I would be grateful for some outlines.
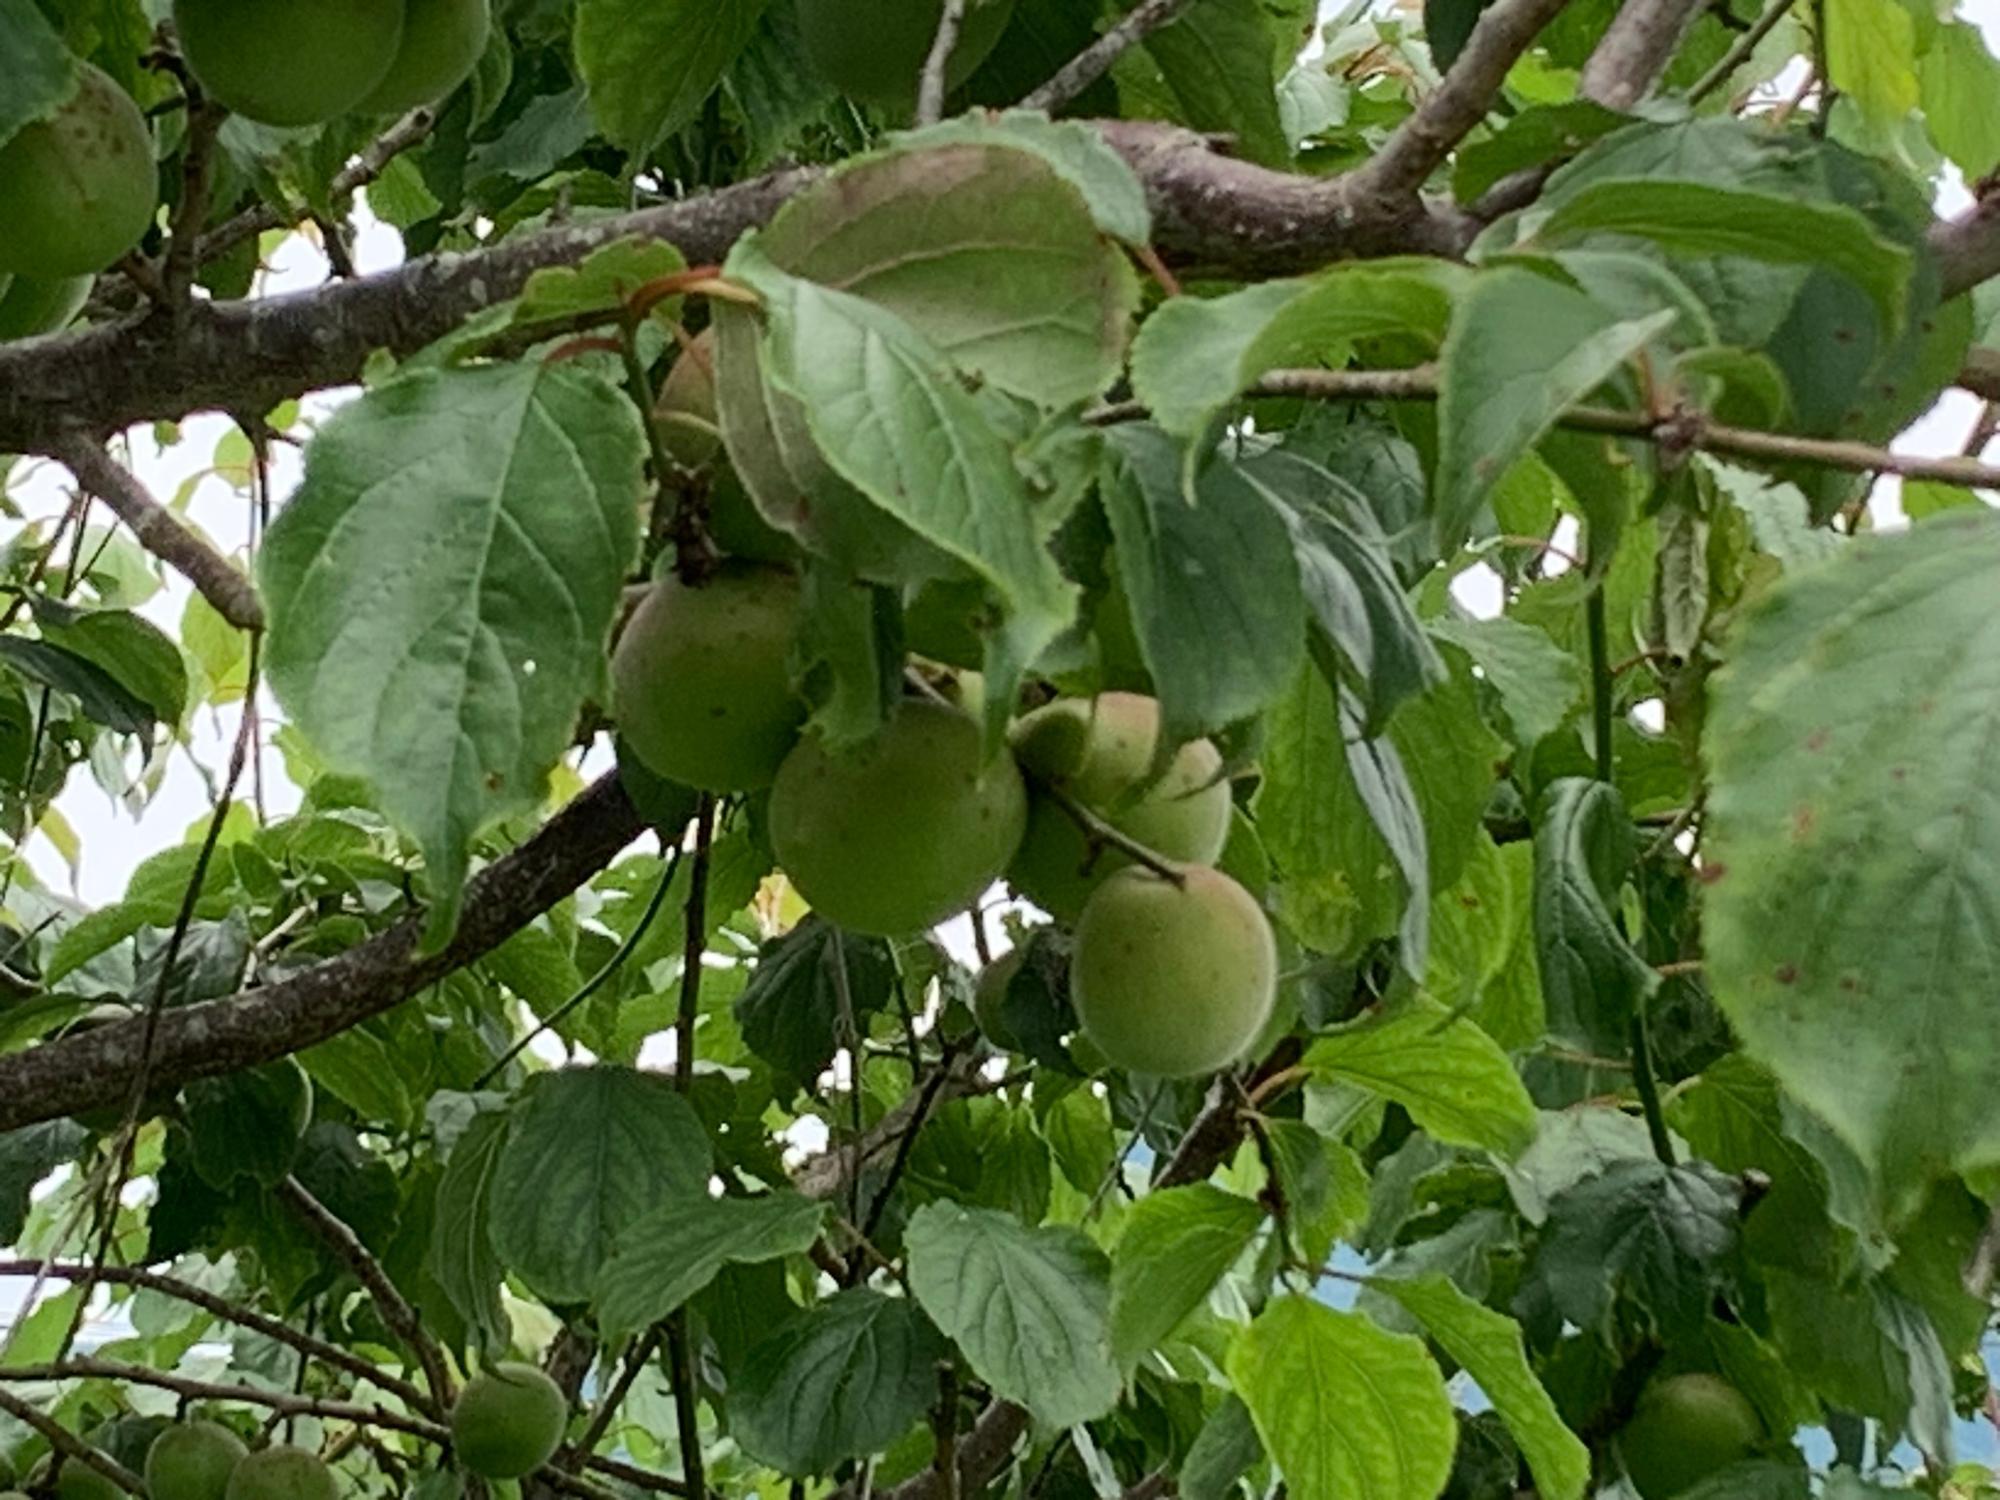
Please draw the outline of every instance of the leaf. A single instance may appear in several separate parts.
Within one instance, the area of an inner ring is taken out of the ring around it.
[[[1033,152],[1083,195],[1100,232],[1131,245],[1148,245],[1152,236],[1152,217],[1144,186],[1135,172],[1098,131],[1078,121],[1053,121],[1039,111],[1012,109],[995,112],[976,111],[921,130],[893,134],[890,138],[895,145],[913,150],[948,145],[1001,145]]]
[[[1472,278],[1461,268],[1444,262],[1409,258],[1337,265],[1309,279],[1266,282],[1213,298],[1172,297],[1147,319],[1135,341],[1131,357],[1133,390],[1162,429],[1188,439],[1204,434],[1217,416],[1270,370],[1295,366],[1320,366],[1344,360],[1349,343],[1357,339],[1411,334],[1433,350],[1443,341],[1455,298]]]
[[[1151,426],[1133,425],[1112,433],[1100,490],[1111,524],[1118,566],[1140,646],[1162,708],[1159,753],[1258,713],[1285,690],[1303,654],[1304,603],[1286,524],[1257,484],[1219,455],[1199,472],[1191,497],[1181,493],[1181,451],[1167,436]]]
[[[958,1344],[976,1374],[1000,1396],[1025,1406],[1048,1427],[1066,1427],[1104,1415],[1117,1403],[1121,1379],[1110,1348],[1108,1264],[1103,1254],[1072,1228],[1030,1229],[1006,1214],[939,1201],[925,1205],[911,1217],[905,1235],[910,1283],[918,1301],[945,1334]]]
[[[2000,122],[1990,104],[2000,93],[2000,60],[1993,57],[1978,27],[1959,20],[1939,25],[1920,63],[1922,108],[1932,138],[1970,181],[1977,181],[2000,164]]]
[[[1535,1107],[1506,1053],[1472,1021],[1452,1017],[1438,1002],[1416,997],[1396,1014],[1357,1021],[1321,1037],[1308,1047],[1304,1061],[1318,1076],[1357,1086],[1404,1106],[1418,1126],[1443,1143],[1488,1149],[1508,1157],[1517,1156],[1535,1139]]]
[[[53,689],[75,700],[80,711],[89,719],[119,733],[151,738],[156,721],[152,708],[96,663],[51,643],[10,635],[0,635],[0,663],[30,683]]]
[[[592,113],[607,139],[641,159],[662,141],[696,120],[704,103],[755,34],[769,0],[731,0],[723,5],[707,0],[580,0],[576,10],[574,45],[576,65],[588,87]]]
[[[594,1292],[603,1263],[625,1231],[664,1201],[706,1199],[711,1151],[699,1118],[664,1078],[618,1067],[594,1066],[541,1075],[530,1082],[513,1111],[513,1120],[489,1187],[492,1242],[503,1262],[549,1302],[586,1302]]]
[[[1827,0],[1824,13],[1826,61],[1831,83],[1851,99],[1872,122],[1883,127],[1895,124],[1918,105],[1919,87],[1916,72],[1916,30],[1914,18],[1899,0]]]
[[[1571,156],[1595,140],[1630,123],[1629,117],[1586,100],[1530,107],[1514,115],[1491,137],[1462,144],[1453,156],[1453,195],[1459,202],[1470,204],[1511,173]]]
[[[1550,784],[1537,817],[1534,912],[1537,953],[1544,984],[1549,1034],[1587,1051],[1622,1056],[1634,1012],[1658,986],[1659,977],[1632,948],[1615,917],[1621,887],[1637,852],[1631,824],[1616,789],[1606,783],[1573,776]]]
[[[766,945],[734,1012],[749,1049],[791,1078],[810,1088],[841,1047],[840,971],[843,966],[856,1026],[866,1027],[866,1018],[889,1004],[895,982],[895,966],[889,947],[881,940],[843,931],[811,914],[784,936]]]
[[[1447,1355],[1468,1374],[1493,1403],[1530,1465],[1538,1493],[1548,1500],[1581,1500],[1590,1481],[1590,1452],[1562,1420],[1552,1400],[1529,1364],[1518,1324],[1471,1299],[1442,1276],[1428,1275],[1406,1280],[1384,1275],[1371,1286],[1395,1300],[1418,1319]]]
[[[1186,1500],[1227,1500],[1241,1493],[1237,1482],[1263,1457],[1264,1450],[1246,1404],[1233,1393],[1226,1396],[1205,1423],[1189,1449],[1178,1476],[1178,1492]]]
[[[173,639],[142,616],[127,610],[83,610],[66,608],[45,597],[33,603],[44,640],[98,666],[164,724],[177,725],[186,706],[188,687],[185,663]]]
[[[1669,1335],[1698,1328],[1707,1315],[1711,1296],[1711,1268],[1734,1248],[1742,1184],[1700,1161],[1668,1167],[1654,1159],[1618,1163],[1560,1194],[1550,1206],[1550,1216],[1526,1279],[1548,1297],[1559,1315],[1582,1328],[1607,1330],[1614,1302],[1623,1297],[1650,1314],[1656,1326]]]
[[[1795,1374],[1825,1399],[1845,1409],[1900,1428],[1905,1427],[1925,1452],[1947,1458],[1951,1451],[1951,1372],[1935,1331],[1909,1301],[1877,1281],[1854,1286],[1775,1270],[1766,1276],[1773,1332],[1779,1351]]]
[[[1716,680],[1706,742],[1713,775],[1704,842],[1706,974],[1746,1049],[1857,1155],[1896,1217],[1915,1206],[1933,1177],[2000,1161],[2000,1121],[1984,1103],[2000,1085],[2000,1050],[1985,999],[2000,982],[2000,779],[1995,776],[2000,672],[1990,587],[2000,565],[2000,518],[1986,511],[1937,516],[1906,534],[1858,539],[1825,565],[1787,576],[1742,613],[1728,666]]]
[[[823,1301],[756,1346],[727,1394],[731,1431],[748,1454],[786,1474],[802,1477],[828,1472],[843,1461],[873,1455],[895,1443],[919,1419],[937,1392],[936,1365],[949,1351],[912,1303],[865,1288],[851,1288]]]
[[[1435,1500],[1449,1476],[1457,1432],[1442,1375],[1417,1337],[1387,1332],[1360,1314],[1340,1312],[1300,1295],[1276,1298],[1232,1344],[1227,1362],[1230,1378],[1249,1409],[1259,1433],[1297,1500]]]
[[[1268,166],[1288,165],[1291,153],[1278,115],[1273,34],[1260,0],[1205,0],[1201,5],[1188,8],[1173,25],[1154,30],[1143,44],[1179,105],[1181,120],[1197,130],[1226,133],[1234,139],[1242,156]]]
[[[1154,1191],[1138,1201],[1127,1215],[1112,1257],[1110,1326],[1112,1349],[1121,1367],[1129,1369],[1203,1303],[1212,1287],[1242,1254],[1267,1216],[1258,1203],[1204,1184]]]
[[[14,1246],[20,1239],[29,1213],[32,1190],[56,1168],[72,1160],[88,1139],[88,1129],[68,1119],[56,1119],[0,1134],[0,1245]],[[0,15],[0,26],[4,26],[4,15]]]
[[[4,144],[23,126],[48,117],[77,91],[78,77],[77,61],[32,0],[0,0],[0,146]]]
[[[260,576],[271,613],[265,665],[283,706],[329,767],[368,779],[377,806],[415,837],[424,853],[433,901],[426,940],[435,947],[455,924],[471,838],[495,818],[541,806],[549,773],[569,743],[582,702],[604,676],[608,635],[636,549],[644,444],[634,410],[619,390],[575,368],[529,363],[411,374],[369,391],[329,420],[309,449],[304,483],[272,526],[260,555]]]
[[[291,1172],[312,1110],[312,1086],[302,1067],[291,1058],[282,1061],[222,1076],[193,1080],[185,1089],[185,1122],[192,1145],[193,1165],[203,1180],[214,1189],[227,1189],[243,1176],[265,1187],[274,1186]]]
[[[1434,488],[1438,547],[1449,553],[1466,536],[1488,494],[1516,460],[1545,435],[1567,408],[1585,399],[1679,316],[1671,309],[1624,322],[1579,291],[1526,271],[1503,267],[1477,276],[1461,302],[1443,347],[1438,400],[1439,450]]]
[[[725,1264],[749,1264],[806,1252],[818,1237],[825,1214],[825,1205],[789,1191],[756,1198],[712,1198],[667,1203],[631,1225],[618,1239],[600,1274],[596,1299],[600,1323],[613,1334],[638,1332],[667,1317],[712,1280]]]
[[[634,234],[596,247],[577,264],[545,267],[530,274],[514,307],[512,322],[516,327],[545,323],[576,323],[600,313],[607,322],[621,314],[628,298],[649,282],[685,271],[687,263],[676,248],[660,240]],[[653,316],[667,321],[680,303],[672,297],[654,305]]]
[[[489,1351],[507,1346],[509,1327],[499,1294],[504,1268],[492,1245],[491,1202],[494,1178],[508,1137],[509,1118],[505,1113],[491,1112],[476,1115],[457,1141],[438,1185],[425,1268],[470,1330],[478,1347]]]
[[[1446,616],[1428,622],[1431,635],[1463,650],[1498,695],[1518,748],[1528,748],[1562,725],[1583,698],[1584,676],[1581,664],[1540,628],[1505,616],[1481,619]]]

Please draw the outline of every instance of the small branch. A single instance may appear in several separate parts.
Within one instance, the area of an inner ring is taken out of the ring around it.
[[[605,1435],[640,1374],[661,1345],[665,1332],[662,1326],[656,1325],[638,1339],[626,1355],[619,1377],[608,1393],[600,1400],[584,1433],[572,1446],[573,1462],[568,1466],[574,1468],[586,1459]]]
[[[125,522],[144,549],[185,576],[226,621],[246,631],[261,631],[266,623],[263,608],[250,581],[225,558],[151,497],[135,477],[112,459],[105,449],[84,435],[71,434],[54,445],[52,454],[69,469],[80,485],[108,505]]]
[[[1136,863],[1180,887],[1186,887],[1185,873],[1156,851],[1126,834],[1085,806],[1067,791],[1051,783],[1044,783],[1038,788],[1077,825],[1094,848],[1112,848],[1125,855]]]
[[[1688,91],[1687,99],[1690,104],[1698,102],[1726,83],[1791,9],[1796,0],[1773,0],[1755,22],[1737,38],[1730,48]]]
[[[1981,346],[1968,351],[1965,364],[1955,381],[1958,386],[1990,402],[2000,402],[2000,350]]]
[[[925,1082],[907,1119],[897,1133],[896,1149],[883,1183],[877,1191],[866,1216],[860,1223],[860,1238],[865,1243],[873,1236],[891,1199],[929,1114],[948,1085],[958,1074],[956,1060],[947,1043],[947,1050]],[[858,1172],[858,1165],[849,1169]]]
[[[1629,112],[1649,95],[1670,64],[1686,32],[1708,0],[1629,0],[1620,8],[1586,62],[1579,79],[1578,96],[1619,112]]]
[[[684,1306],[667,1319],[666,1330],[678,1435],[683,1467],[683,1494],[702,1498],[707,1495],[698,1415],[695,1365],[687,1325],[687,1313]]]
[[[456,1393],[442,1352],[423,1328],[418,1313],[402,1295],[379,1262],[347,1224],[331,1212],[294,1177],[287,1176],[275,1190],[328,1245],[367,1290],[387,1326],[415,1353],[425,1374],[436,1410],[448,1409]]]
[[[80,1464],[105,1477],[127,1493],[143,1497],[146,1492],[143,1479],[108,1456],[85,1443],[32,1405],[0,1387],[0,1410],[36,1430],[66,1462]]]
[[[938,26],[920,76],[915,121],[918,127],[935,124],[942,118],[946,86],[946,74],[952,54],[957,47],[969,0],[943,0]]]
[[[1019,101],[1021,107],[1057,113],[1106,73],[1127,50],[1180,17],[1194,0],[1145,0],[1048,80]]]
[[[1634,1009],[1630,1029],[1633,1078],[1654,1153],[1661,1163],[1670,1168],[1676,1165],[1676,1156],[1664,1115],[1663,1107],[1651,1061],[1649,1044],[1644,1015],[1644,1004],[1642,1000]]]
[[[1457,144],[1484,121],[1512,66],[1529,48],[1546,25],[1560,12],[1567,0],[1497,0],[1482,13],[1461,53],[1437,86],[1395,130],[1379,152],[1352,174],[1352,192],[1359,202],[1378,205],[1415,200],[1421,188]]]
[[[936,1476],[940,1500],[960,1500],[961,1488],[957,1457],[959,1391],[956,1366],[951,1359],[940,1360],[938,1367],[939,1399],[934,1414],[935,1449],[932,1470]]]
[[[182,155],[181,197],[172,221],[162,275],[163,289],[170,307],[177,309],[187,300],[197,267],[197,249],[202,225],[208,214],[212,190],[214,150],[226,111],[194,95],[187,118],[187,133]]]
[[[698,809],[690,886],[685,908],[685,937],[677,1029],[676,1062],[674,1080],[676,1089],[684,1095],[692,1089],[695,1063],[695,1035],[703,970],[702,959],[706,949],[706,908],[715,815],[715,800],[712,794],[703,794]]]
[[[1614,682],[1608,659],[1607,609],[1603,579],[1594,580],[1585,602],[1586,624],[1592,681],[1592,716],[1595,771],[1598,780],[1609,783],[1614,780],[1613,712]]]

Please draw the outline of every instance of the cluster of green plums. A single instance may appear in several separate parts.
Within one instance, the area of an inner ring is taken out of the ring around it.
[[[154,1439],[146,1454],[143,1476],[148,1500],[337,1500],[339,1490],[331,1470],[315,1453],[281,1443],[253,1451],[233,1431],[213,1421],[193,1420],[174,1424]],[[516,1480],[545,1465],[556,1453],[568,1424],[569,1402],[554,1381],[534,1365],[505,1361],[474,1377],[460,1391],[449,1418],[453,1449],[459,1467],[488,1480]],[[53,1485],[57,1500],[123,1500],[124,1491],[87,1464],[65,1462]],[[0,1495],[0,1500],[25,1500],[16,1490]]]
[[[826,919],[856,932],[889,936],[921,931],[967,909],[998,879],[1076,930],[1070,984],[1082,1029],[1112,1065],[1157,1076],[1188,1076],[1217,1070],[1239,1056],[1269,1020],[1276,987],[1276,945],[1265,914],[1244,887],[1212,867],[1227,838],[1233,808],[1219,753],[1205,740],[1183,746],[1159,775],[1153,769],[1161,722],[1155,700],[1129,692],[1053,701],[1014,724],[1010,755],[986,756],[979,723],[958,704],[920,695],[901,699],[872,738],[836,750],[806,728],[807,706],[795,690],[790,662],[804,612],[801,580],[786,566],[732,558],[694,585],[668,574],[652,587],[623,630],[613,661],[613,709],[627,751],[658,776],[717,794],[770,790],[768,829],[778,863],[803,898]],[[1172,878],[1140,866],[1082,826],[1085,817],[1107,824],[1172,866]]]

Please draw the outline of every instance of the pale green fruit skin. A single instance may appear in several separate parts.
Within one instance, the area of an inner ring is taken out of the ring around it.
[[[729,562],[696,588],[670,576],[656,583],[625,628],[613,658],[613,713],[629,748],[657,775],[717,794],[754,790],[770,783],[795,742],[808,710],[792,689],[789,661],[802,610],[798,579],[781,569]]]
[[[400,113],[442,100],[470,75],[485,50],[491,27],[489,0],[407,0],[400,45],[386,75],[357,106],[363,113]]]
[[[708,537],[728,557],[776,564],[794,562],[802,553],[795,540],[763,519],[733,468],[719,460],[722,456],[715,381],[715,334],[710,328],[697,336],[672,365],[655,402],[655,417],[664,448],[676,462],[691,470],[709,470]]]
[[[1272,928],[1256,901],[1235,881],[1211,868],[1184,868],[1185,888],[1143,869],[1126,869],[1108,878],[1090,898],[1077,925],[1071,971],[1071,996],[1084,1032],[1112,1064],[1127,1071],[1164,1077],[1193,1077],[1213,1072],[1235,1061],[1256,1038],[1273,1012],[1278,958]]]
[[[323,122],[356,108],[387,75],[397,57],[404,21],[404,0],[175,0],[173,11],[184,58],[207,94],[233,111],[263,124],[295,128]]]
[[[459,1461],[473,1472],[489,1479],[517,1479],[549,1461],[560,1445],[570,1415],[567,1400],[553,1380],[533,1365],[508,1361],[470,1380],[459,1394],[451,1416],[454,1451]]]
[[[1211,742],[1202,739],[1182,747],[1162,777],[1135,800],[1127,797],[1146,780],[1158,740],[1159,710],[1156,699],[1128,693],[1105,693],[1093,700],[1059,700],[1024,717],[1012,731],[1016,754],[1033,778],[1058,786],[1122,832],[1172,862],[1206,865],[1217,860],[1228,839],[1232,805],[1228,784],[1219,779],[1223,759]],[[1111,874],[1130,865],[1130,857],[1106,847],[1092,860],[1088,840],[1076,821],[1048,796],[1032,798],[1028,831],[1007,876],[1017,892],[1062,922],[1074,922],[1092,892]]]
[[[64,1464],[55,1488],[56,1500],[126,1500],[125,1492],[110,1479],[81,1463],[72,1460]]]
[[[1750,1455],[1767,1434],[1755,1408],[1737,1388],[1713,1374],[1691,1373],[1656,1379],[1645,1390],[1630,1421],[1618,1435],[1618,1448],[1628,1476],[1644,1500],[1669,1500],[1717,1471]]]
[[[78,91],[49,118],[23,127],[0,148],[0,205],[5,205],[5,232],[0,234],[0,270],[38,278],[69,278],[105,270],[138,243],[152,222],[157,204],[157,176],[150,131],[137,105],[108,75],[91,64],[80,64]]]
[[[943,0],[798,0],[798,18],[806,55],[820,74],[850,97],[892,106],[911,105],[941,17]],[[946,70],[947,89],[958,88],[993,50],[1011,17],[1014,0],[969,0],[961,34]]]
[[[277,1445],[250,1454],[238,1464],[230,1476],[224,1500],[339,1500],[338,1488],[330,1469],[315,1455],[293,1446]]]
[[[999,1050],[1013,1052],[1020,1050],[1018,1040],[1004,1022],[1004,1000],[1013,978],[1020,970],[1025,954],[1023,949],[1013,949],[990,964],[978,975],[974,991],[974,1014],[982,1035]]]
[[[1008,755],[983,764],[979,724],[957,709],[918,700],[904,700],[872,739],[835,755],[810,735],[788,756],[775,781],[769,812],[771,839],[779,864],[803,897],[826,919],[858,932],[888,936],[920,931],[964,909],[1000,875],[1017,849],[1027,818],[1027,795],[1018,768]]]
[[[212,1422],[194,1422],[170,1428],[154,1441],[147,1454],[144,1475],[150,1500],[224,1500],[231,1474],[248,1453],[247,1446],[230,1430]]]
[[[60,278],[13,277],[0,293],[0,341],[20,339],[57,331],[66,326],[83,306],[94,284],[93,275]]]

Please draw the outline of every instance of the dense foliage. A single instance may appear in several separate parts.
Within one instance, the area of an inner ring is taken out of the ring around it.
[[[1902,0],[1430,0],[1414,15],[1251,0],[0,0],[0,445],[11,499],[0,557],[0,1242],[30,1301],[0,1336],[0,1486],[68,1500],[588,1495],[1451,1500],[1794,1500],[2000,1489],[1955,1451],[1969,1421],[2000,1419],[1983,1352],[2000,1241],[1999,523],[1981,497],[1990,408],[1962,457],[1922,460],[1883,447],[1953,386],[2000,394],[2000,66],[1971,21]],[[30,839],[78,855],[65,807],[106,795],[139,813],[219,714],[234,735],[209,769],[213,811],[94,910],[36,876]],[[213,467],[253,514],[250,548],[230,556],[142,481],[188,415],[234,420]],[[273,299],[259,268],[298,235],[324,248],[327,284]],[[408,259],[357,276],[348,238],[363,201]],[[297,445],[303,481],[277,494],[270,454]],[[1944,182],[1976,184],[1968,212],[1933,218]],[[296,795],[264,797],[267,741]]]

